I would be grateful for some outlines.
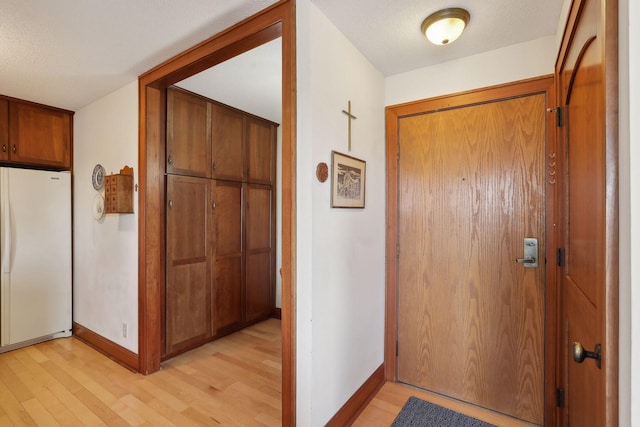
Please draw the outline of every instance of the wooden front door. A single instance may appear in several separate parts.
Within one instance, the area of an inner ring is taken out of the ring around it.
[[[560,201],[564,201],[559,242],[565,257],[560,270],[561,316],[558,347],[562,379],[559,387],[564,390],[565,400],[561,414],[562,425],[579,426],[617,426],[617,246],[617,127],[616,110],[617,106],[616,3],[606,0],[575,0],[572,6],[556,69],[561,122],[559,132],[562,178]]]
[[[399,164],[398,169],[398,329],[397,380],[541,425],[544,417],[545,293],[545,189],[546,95],[541,92],[406,116],[398,119]],[[525,238],[537,239],[538,249],[534,268],[524,254]]]

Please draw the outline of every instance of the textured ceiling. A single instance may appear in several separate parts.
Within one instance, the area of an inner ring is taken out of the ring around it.
[[[2,0],[0,16],[0,93],[6,95],[75,110],[133,81],[141,74],[179,53],[268,6],[276,0],[30,0]]]
[[[6,95],[69,109],[76,110],[133,81],[141,74],[177,54],[277,1],[270,0],[1,0],[0,21],[0,94]],[[562,6],[569,0],[458,0],[453,4],[446,0],[312,0],[377,68],[387,76],[533,39],[555,34]],[[471,13],[470,25],[460,39],[448,46],[430,46],[420,32],[420,24],[428,14],[447,6],[466,7]]]
[[[555,34],[564,1],[558,0],[400,0],[311,0],[385,76],[392,75],[459,58]],[[463,7],[471,13],[471,19],[464,33],[457,41],[447,46],[434,46],[427,42],[420,29],[423,20],[432,13],[447,7]]]

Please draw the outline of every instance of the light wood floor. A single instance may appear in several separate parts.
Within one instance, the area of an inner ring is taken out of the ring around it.
[[[159,372],[146,376],[132,373],[74,338],[64,338],[9,352],[0,355],[0,426],[194,426],[281,426],[281,344],[280,321],[271,319],[177,357],[163,364]]]
[[[445,407],[495,425],[499,427],[532,427],[533,425],[493,412],[489,411],[432,393],[424,391],[398,383],[387,382],[380,390],[360,415],[352,427],[389,427],[404,405],[409,397],[414,396],[426,401]]]
[[[280,321],[271,319],[177,357],[163,364],[159,372],[146,376],[132,373],[74,338],[60,339],[0,354],[0,426],[242,426],[279,427],[281,423],[281,344]],[[501,427],[531,426],[506,417],[399,384],[387,382],[368,405],[353,425],[357,427],[389,427],[408,398],[414,396],[470,415]]]

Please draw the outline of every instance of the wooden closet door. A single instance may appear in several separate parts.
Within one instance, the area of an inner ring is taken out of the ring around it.
[[[273,216],[272,211],[273,195],[271,186],[247,184],[246,220],[246,322],[270,315],[274,306],[273,296],[274,276],[273,249]]]
[[[217,334],[223,334],[228,330],[240,325],[243,321],[245,299],[244,288],[244,239],[242,223],[243,219],[243,184],[238,182],[220,181],[214,181],[214,201],[215,205],[214,216],[214,279],[213,283],[214,317],[214,329]]]
[[[167,173],[201,177],[211,177],[211,103],[197,96],[174,89],[167,89]]]
[[[211,262],[212,258],[211,237],[211,227],[212,207],[210,203],[211,181],[207,179],[174,175],[167,175],[167,244],[166,312],[166,354],[170,355],[203,342],[212,336],[211,315]]]
[[[245,146],[245,115],[235,110],[218,105],[213,105],[212,125],[213,143],[212,147],[213,153],[213,177],[217,179],[236,181],[246,181]]]
[[[254,183],[273,184],[275,179],[276,153],[276,128],[274,124],[254,118],[247,118],[247,181]]]

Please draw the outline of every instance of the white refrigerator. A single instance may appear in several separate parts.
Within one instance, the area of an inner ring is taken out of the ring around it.
[[[72,272],[71,249],[71,177],[69,172],[57,172],[1,167],[0,172],[0,258],[1,268],[0,291],[0,353],[47,340],[71,335],[72,323]]]

